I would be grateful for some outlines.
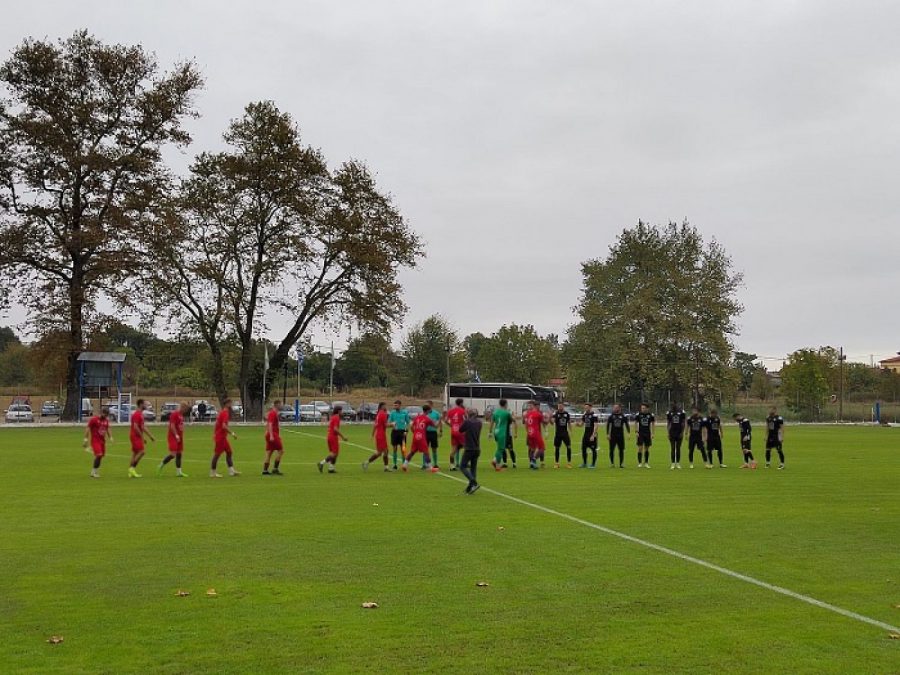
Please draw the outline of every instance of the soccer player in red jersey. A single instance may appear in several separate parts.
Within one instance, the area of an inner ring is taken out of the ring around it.
[[[83,447],[87,449],[89,441],[91,446],[94,457],[92,470],[90,474],[92,478],[100,478],[99,471],[102,460],[105,455],[105,446],[107,440],[111,442],[113,440],[110,432],[109,417],[109,408],[106,406],[102,406],[99,416],[94,416],[90,418],[86,426]]]
[[[321,474],[325,465],[328,464],[328,473],[336,473],[335,464],[340,450],[339,439],[347,441],[347,438],[341,433],[339,429],[341,421],[342,406],[336,406],[330,419],[327,434],[328,455],[318,463],[318,469]]]
[[[430,427],[437,427],[436,422],[428,414],[431,410],[430,405],[423,405],[423,412],[417,416],[412,422],[411,426],[413,434],[411,450],[408,455],[404,458],[402,469],[404,472],[408,471],[408,467],[409,461],[417,452],[421,452],[424,456],[426,465],[430,463],[429,446],[427,435],[427,429]],[[438,471],[437,467],[432,466],[430,470],[434,473]]]
[[[157,470],[157,474],[161,475],[164,466],[174,459],[176,466],[176,477],[187,477],[187,474],[183,473],[182,468],[182,455],[184,447],[183,430],[184,432],[184,416],[189,413],[190,407],[187,403],[182,402],[177,410],[173,411],[168,418],[167,441],[169,453],[161,462]]]
[[[156,441],[147,428],[146,430],[143,412],[147,405],[145,399],[138,399],[135,410],[130,419],[130,437],[132,452],[132,457],[128,473],[128,477],[140,479],[141,475],[137,473],[136,468],[145,453],[145,440]]]
[[[219,459],[222,454],[226,454],[226,461],[230,476],[237,476],[241,473],[236,471],[233,464],[232,451],[228,438],[230,436],[236,440],[238,435],[231,431],[229,426],[231,413],[231,398],[226,398],[223,402],[222,409],[216,419],[213,436],[214,440],[214,452],[211,464],[210,478],[219,478],[223,477],[216,470]]]
[[[451,430],[451,444],[450,471],[456,471],[460,452],[465,448],[465,436],[460,429],[463,423],[467,418],[467,414],[463,405],[465,401],[461,398],[455,399],[455,406],[446,413],[446,418]]]
[[[361,465],[365,472],[368,468],[369,464],[377,460],[379,456],[383,458],[384,472],[390,472],[388,453],[387,427],[388,423],[388,415],[385,402],[379,402],[377,412],[375,418],[372,435],[375,441],[375,452]]]
[[[523,422],[526,428],[526,436],[530,468],[534,469],[538,469],[538,460],[543,464],[545,451],[543,428],[546,423],[542,412],[539,405],[536,401],[531,401],[529,410],[523,415]]]
[[[262,475],[283,475],[280,471],[280,463],[284,453],[282,440],[280,436],[279,417],[279,412],[282,400],[275,400],[272,407],[267,414],[265,439],[266,447],[266,455]],[[275,455],[274,466],[270,473],[269,468],[271,459],[273,454]]]

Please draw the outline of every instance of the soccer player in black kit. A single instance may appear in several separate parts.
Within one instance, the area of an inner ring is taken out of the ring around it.
[[[739,427],[740,442],[743,455],[744,461],[740,468],[756,468],[756,464],[751,449],[751,442],[752,432],[750,420],[736,412],[733,416]]]
[[[771,451],[774,447],[778,452],[780,463],[778,469],[780,470],[784,469],[785,461],[783,449],[784,419],[777,413],[777,409],[774,406],[770,411],[769,415],[766,420],[767,429],[766,452],[766,468],[770,467],[771,455]]]
[[[722,442],[724,430],[722,425],[722,421],[716,409],[711,409],[704,429],[704,441],[706,445],[709,462],[707,468],[713,468],[713,451],[716,451],[720,468],[728,468],[723,462],[723,455]]]
[[[687,418],[686,423],[689,435],[688,441],[690,469],[694,468],[693,462],[695,449],[699,449],[705,466],[708,468],[711,466],[711,459],[707,461],[707,454],[703,439],[703,432],[706,424],[706,420],[700,413],[698,407],[693,407],[691,416]]]
[[[640,407],[640,411],[636,417],[638,458],[638,466],[649,469],[649,455],[655,429],[655,416],[649,410],[649,405],[643,402]]]
[[[571,440],[570,436],[571,418],[570,414],[564,409],[564,404],[560,403],[557,410],[552,417],[555,428],[554,442],[555,454],[555,468],[559,469],[560,453],[561,444],[565,444],[567,453],[567,463],[568,468],[572,468],[571,461]]]
[[[671,464],[670,469],[681,469],[680,461],[681,455],[681,450],[686,422],[686,413],[675,404],[673,402],[667,415],[667,424],[668,436],[670,444]]]
[[[583,462],[580,468],[588,468],[587,459],[587,450],[590,449],[592,453],[592,460],[589,468],[593,469],[596,468],[597,456],[597,424],[599,421],[598,415],[594,412],[591,404],[586,404],[581,423],[584,427],[584,433],[581,448]]]
[[[606,427],[606,433],[609,446],[609,453],[610,467],[615,468],[615,449],[618,448],[619,454],[619,468],[624,468],[625,431],[630,432],[630,427],[627,417],[622,413],[620,405],[616,404],[607,420]]]

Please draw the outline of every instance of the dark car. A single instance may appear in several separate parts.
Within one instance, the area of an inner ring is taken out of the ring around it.
[[[374,420],[378,411],[378,403],[362,403],[357,409],[357,419],[361,421],[367,421]]]
[[[164,422],[169,420],[171,413],[179,409],[180,405],[179,403],[171,402],[167,402],[162,405],[161,410],[161,414],[160,419]]]
[[[349,403],[342,401],[334,401],[331,405],[331,410],[333,410],[337,407],[342,407],[341,418],[343,420],[352,420],[356,419],[356,412]]]

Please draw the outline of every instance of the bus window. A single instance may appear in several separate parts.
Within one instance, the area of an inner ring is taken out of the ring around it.
[[[467,399],[471,397],[470,390],[470,386],[456,385],[452,385],[449,387],[449,391],[448,395],[450,400],[452,401],[458,398],[462,398]]]
[[[532,390],[527,387],[505,386],[502,389],[502,397],[511,400],[530,400],[533,396]]]

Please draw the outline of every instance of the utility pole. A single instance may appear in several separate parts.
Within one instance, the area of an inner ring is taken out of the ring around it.
[[[843,347],[840,347],[839,354],[839,421],[843,422],[843,407],[844,385],[844,364],[845,358],[843,351]]]
[[[331,345],[331,364],[330,371],[329,394],[329,398],[333,400],[333,378],[335,363],[334,348],[334,344],[332,340]]]

